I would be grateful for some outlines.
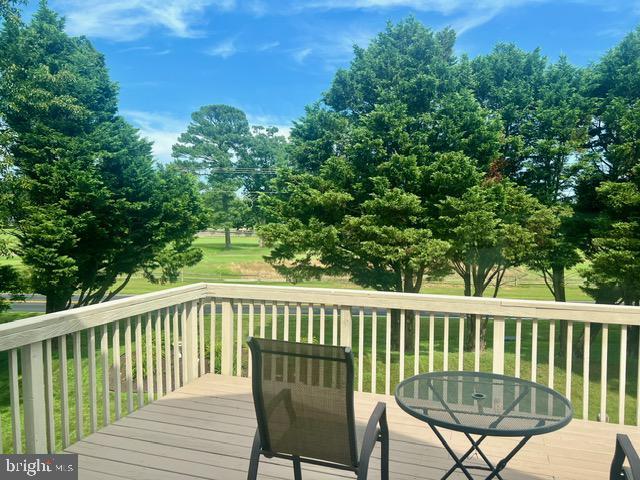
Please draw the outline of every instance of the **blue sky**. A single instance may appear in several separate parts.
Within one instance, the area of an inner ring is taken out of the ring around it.
[[[243,109],[253,124],[279,125],[285,133],[294,120],[302,115],[304,106],[317,100],[328,87],[337,68],[349,65],[353,43],[363,46],[390,21],[397,21],[412,14],[433,30],[451,26],[458,32],[457,50],[473,56],[488,52],[496,42],[513,42],[527,50],[540,46],[552,60],[565,53],[574,64],[585,65],[595,61],[640,22],[640,1],[592,0],[560,1],[528,0],[211,0],[50,0],[51,7],[66,16],[68,33],[87,35],[105,55],[113,79],[120,84],[120,111],[149,138],[155,142],[154,153],[163,162],[170,158],[171,145],[188,123],[190,113],[205,104],[224,103]]]

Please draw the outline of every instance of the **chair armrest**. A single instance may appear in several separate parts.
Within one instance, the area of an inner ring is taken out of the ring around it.
[[[379,402],[376,406],[369,420],[365,431],[359,459],[359,469],[367,470],[370,457],[377,441],[383,439],[388,439],[388,428],[386,414],[386,404],[383,402]]]
[[[610,480],[619,479],[624,473],[623,465],[626,458],[628,460],[631,473],[635,480],[640,480],[640,459],[628,436],[624,434],[617,434],[616,439],[616,444],[614,456],[611,466],[610,475]]]

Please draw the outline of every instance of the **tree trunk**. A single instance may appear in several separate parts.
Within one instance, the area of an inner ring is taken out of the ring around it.
[[[565,275],[565,269],[563,265],[553,265],[552,270],[552,279],[555,301],[562,302],[566,302]]]
[[[410,353],[414,351],[415,331],[415,312],[412,310],[405,310],[405,353]],[[401,310],[397,309],[391,309],[391,319],[392,323],[391,327],[392,331],[392,336],[391,340],[392,344],[392,349],[398,351],[400,350],[400,334],[401,314]]]
[[[64,310],[66,309],[69,298],[66,296],[51,294],[46,294],[46,313],[51,313]]]
[[[226,227],[225,227],[224,231],[225,237],[225,249],[230,249],[231,247],[231,237],[230,228]]]

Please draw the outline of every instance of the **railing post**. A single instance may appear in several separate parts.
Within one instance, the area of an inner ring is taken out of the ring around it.
[[[233,313],[231,299],[224,299],[222,302],[222,316],[221,349],[221,375],[233,375]]]
[[[44,379],[43,347],[41,342],[37,342],[21,347],[22,385],[23,389],[24,417],[26,448],[27,453],[47,453],[47,439],[46,434],[47,430]]]
[[[492,369],[493,373],[500,374],[504,374],[504,356],[505,334],[505,318],[502,316],[495,316],[493,323],[493,365]]]
[[[340,345],[350,347],[352,346],[352,323],[351,308],[348,306],[340,306]]]

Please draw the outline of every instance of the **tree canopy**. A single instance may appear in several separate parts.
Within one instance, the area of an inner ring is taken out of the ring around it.
[[[111,298],[122,289],[135,272],[142,271],[153,281],[165,281],[175,277],[177,266],[195,263],[201,256],[191,245],[194,235],[203,225],[203,211],[195,179],[171,167],[159,168],[154,165],[150,143],[117,114],[117,87],[110,79],[102,56],[85,37],[70,37],[64,31],[64,21],[43,2],[28,24],[23,24],[19,18],[5,21],[0,36],[0,113],[13,136],[8,146],[15,168],[14,194],[11,206],[11,218],[18,240],[16,251],[29,269],[34,291],[47,296],[47,312],[72,306],[72,294],[79,292],[78,306]]]

